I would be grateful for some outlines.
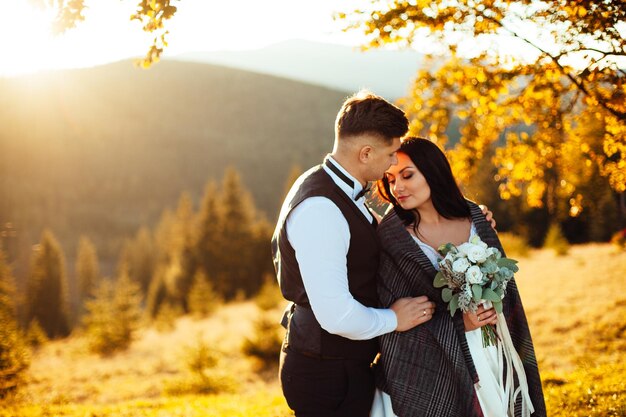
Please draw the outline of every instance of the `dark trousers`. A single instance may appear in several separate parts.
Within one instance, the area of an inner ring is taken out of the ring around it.
[[[323,359],[305,355],[288,348],[282,351],[279,372],[283,393],[290,408],[294,410],[297,417],[369,417],[375,389],[374,376],[369,361],[361,361],[345,359]]]

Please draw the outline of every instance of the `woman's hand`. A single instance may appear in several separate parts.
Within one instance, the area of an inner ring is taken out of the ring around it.
[[[463,317],[465,330],[467,332],[474,330],[486,325],[490,324],[494,325],[497,324],[497,314],[494,308],[485,309],[483,305],[480,305],[475,313],[463,313]]]

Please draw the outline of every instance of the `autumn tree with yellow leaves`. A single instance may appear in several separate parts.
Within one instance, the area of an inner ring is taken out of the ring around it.
[[[625,1],[505,0],[414,0],[410,1],[374,1],[362,9],[337,15],[346,22],[346,30],[362,31],[370,41],[365,47],[382,47],[389,44],[405,47],[415,46],[417,42],[428,43],[433,52],[418,73],[410,95],[401,102],[410,117],[412,133],[427,136],[447,148],[457,176],[465,183],[471,183],[481,160],[495,145],[499,145],[491,159],[497,168],[500,195],[504,200],[520,195],[530,207],[542,207],[553,217],[578,216],[592,201],[586,185],[593,176],[595,184],[603,183],[625,205],[626,177],[626,29],[626,5]],[[460,142],[452,147],[446,142],[451,123],[460,120]],[[617,198],[613,208],[617,212]]]

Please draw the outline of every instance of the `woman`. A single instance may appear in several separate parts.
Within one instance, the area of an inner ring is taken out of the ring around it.
[[[517,369],[503,364],[502,345],[483,348],[480,326],[497,324],[498,318],[494,310],[481,307],[474,314],[457,312],[452,318],[441,296],[441,290],[433,286],[433,280],[438,268],[439,253],[435,250],[444,243],[462,244],[476,234],[489,246],[503,251],[497,236],[476,204],[465,200],[456,183],[445,155],[434,143],[422,138],[407,138],[398,150],[398,164],[391,167],[378,184],[379,195],[393,205],[377,229],[383,249],[379,277],[379,296],[383,306],[387,306],[397,299],[406,296],[425,295],[437,305],[431,320],[405,333],[394,332],[381,337],[381,354],[377,367],[379,391],[371,415],[392,415],[390,409],[400,417],[480,417],[501,417],[512,416],[508,405],[515,409],[515,416],[546,416],[545,405],[533,347],[525,315],[514,279],[509,282],[503,304],[502,331],[509,330],[515,351],[521,360]],[[501,376],[514,371],[514,387],[508,386]]]

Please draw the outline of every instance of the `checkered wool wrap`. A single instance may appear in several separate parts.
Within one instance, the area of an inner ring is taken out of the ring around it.
[[[378,386],[391,396],[394,412],[401,417],[483,417],[474,388],[474,383],[479,382],[466,339],[462,315],[459,311],[451,317],[441,297],[441,290],[434,287],[433,282],[436,271],[432,264],[407,231],[401,220],[394,211],[390,210],[377,229],[383,248],[378,280],[379,295],[382,307],[389,307],[397,298],[425,295],[437,305],[432,320],[405,332],[394,332],[380,337],[381,356],[376,369]],[[508,285],[503,310],[514,345],[523,363],[529,387],[529,392],[535,411],[531,416],[538,417],[546,416],[545,404],[533,346],[526,318],[515,281],[511,280]],[[473,222],[480,237],[488,246],[502,249],[499,239],[476,204],[468,201]],[[516,416],[520,414],[520,406],[516,404]]]

